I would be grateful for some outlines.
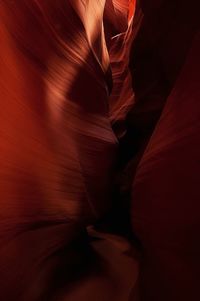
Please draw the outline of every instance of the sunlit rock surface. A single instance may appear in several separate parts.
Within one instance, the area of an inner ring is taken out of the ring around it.
[[[0,93],[1,97],[0,140],[1,153],[0,158],[1,169],[0,186],[1,195],[0,254],[0,267],[1,275],[0,300],[50,300],[57,297],[58,289],[64,282],[67,286],[77,269],[77,276],[81,271],[81,255],[86,260],[79,247],[71,246],[70,242],[80,236],[85,227],[100,217],[110,208],[112,186],[118,141],[112,129],[109,115],[109,97],[112,79],[109,55],[105,39],[103,21],[105,1],[21,1],[5,1],[0,4],[1,39],[0,60]],[[101,272],[107,279],[108,285],[99,284],[112,292],[108,297],[105,293],[105,300],[116,299],[123,300],[123,286],[125,293],[128,297],[132,284],[131,276],[129,285],[123,282],[118,270],[116,278],[113,268],[108,266]],[[82,289],[87,300],[96,298],[97,291],[87,295],[91,288]],[[133,277],[129,264],[135,265],[134,260],[124,258],[125,264]],[[114,283],[122,287],[117,294],[114,290]],[[120,249],[116,255],[116,260],[121,258]],[[124,9],[128,15],[129,9],[127,5]],[[59,268],[64,276],[59,277]],[[103,276],[99,276],[100,284],[103,280]],[[113,276],[109,277],[109,268]],[[72,300],[78,300],[72,296]]]

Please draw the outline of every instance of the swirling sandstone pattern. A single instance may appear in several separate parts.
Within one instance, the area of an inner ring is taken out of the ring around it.
[[[100,217],[110,206],[110,192],[112,188],[113,173],[118,142],[112,130],[109,115],[109,95],[112,81],[109,56],[104,35],[103,19],[105,0],[93,1],[94,0],[75,1],[70,0],[49,1],[24,0],[14,1],[5,0],[0,2],[0,30],[1,34],[0,65],[0,96],[1,100],[0,127],[1,168],[0,187],[1,194],[0,227],[0,268],[1,274],[0,299],[8,301],[15,300],[50,300],[51,296],[46,291],[50,291],[53,272],[61,263],[57,252],[68,246],[71,240],[75,239],[86,226]],[[67,251],[67,269],[75,256],[72,251]],[[128,5],[123,9],[128,15]]]
[[[0,120],[0,301],[178,301],[199,300],[199,256],[200,252],[199,239],[199,194],[200,74],[199,1],[162,0],[0,0],[0,99],[1,103]]]

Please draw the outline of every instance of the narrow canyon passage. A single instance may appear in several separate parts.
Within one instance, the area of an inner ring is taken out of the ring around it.
[[[200,90],[200,1],[132,0],[0,0],[0,99],[1,103],[0,120],[0,300],[5,301],[183,301],[200,299],[199,283],[200,257]]]

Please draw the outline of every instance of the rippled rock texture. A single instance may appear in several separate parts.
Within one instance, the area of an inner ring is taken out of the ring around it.
[[[200,139],[200,71],[199,5],[198,1],[135,0],[0,0],[0,99],[1,103],[0,122],[0,301],[21,301],[159,301],[198,300],[200,296],[199,289],[200,249],[198,235],[200,227],[199,201]]]

